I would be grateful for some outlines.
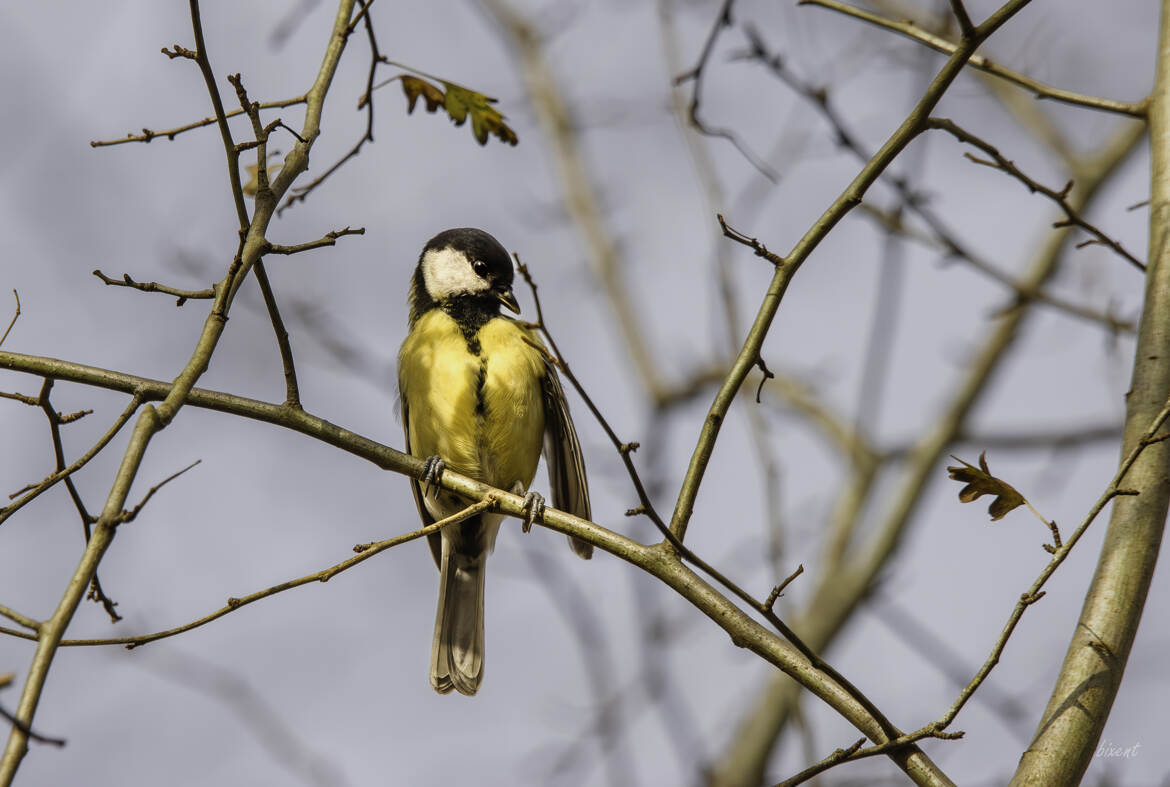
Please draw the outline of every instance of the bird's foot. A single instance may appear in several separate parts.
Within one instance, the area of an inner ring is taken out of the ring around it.
[[[542,520],[546,506],[545,499],[539,493],[532,491],[525,494],[525,502],[524,506],[526,513],[525,519],[522,528],[522,532],[527,533],[531,530],[532,524],[538,520]]]
[[[420,482],[421,483],[424,496],[429,495],[438,482],[445,468],[445,462],[437,455],[426,458],[424,463],[423,472]]]

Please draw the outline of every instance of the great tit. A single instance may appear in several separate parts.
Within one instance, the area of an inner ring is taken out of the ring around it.
[[[513,266],[506,249],[490,234],[475,228],[455,228],[439,233],[424,246],[412,279],[409,301],[409,331],[397,356],[401,409],[408,453],[427,460],[423,481],[410,481],[420,517],[425,525],[459,512],[469,504],[432,483],[445,468],[516,494],[524,494],[533,480],[542,450],[548,466],[553,506],[585,519],[591,518],[587,479],[579,442],[558,377],[535,333],[522,323],[500,314],[500,305],[519,315],[519,306],[512,292]],[[503,516],[486,512],[429,536],[429,545],[441,575],[430,665],[430,683],[440,693],[476,694],[483,677],[484,639],[484,571]],[[542,512],[545,501],[535,493],[527,493],[530,518]],[[593,547],[570,537],[573,550],[587,560]]]

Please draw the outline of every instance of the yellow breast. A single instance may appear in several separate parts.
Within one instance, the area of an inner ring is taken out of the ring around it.
[[[544,427],[542,388],[544,362],[539,352],[524,341],[529,332],[511,320],[501,317],[490,320],[477,333],[471,347],[457,323],[441,309],[434,309],[420,317],[399,352],[399,388],[405,400],[409,419],[410,453],[420,457],[439,455],[452,470],[508,490],[518,482],[526,489],[534,476],[541,451]]]

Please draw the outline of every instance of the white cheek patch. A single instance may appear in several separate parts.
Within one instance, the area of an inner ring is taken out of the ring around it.
[[[422,268],[425,287],[430,298],[438,301],[455,294],[485,292],[489,290],[489,283],[475,273],[470,262],[465,254],[452,248],[428,251],[423,255]]]

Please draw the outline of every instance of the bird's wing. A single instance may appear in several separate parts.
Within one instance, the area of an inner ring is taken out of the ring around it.
[[[554,366],[546,359],[542,388],[545,416],[545,430],[543,446],[543,453],[548,466],[553,506],[583,519],[592,520],[584,460],[565,396]],[[575,553],[587,560],[592,554],[592,544],[570,536],[570,543]]]
[[[417,479],[409,478],[410,485],[420,518],[424,526],[432,524],[435,520],[426,509],[423,498],[423,494]],[[406,452],[413,455],[411,443],[409,412],[408,404],[405,396],[400,396],[401,413],[405,436]],[[428,545],[432,553],[433,558],[437,566],[441,568],[441,536],[438,532],[428,535]]]

